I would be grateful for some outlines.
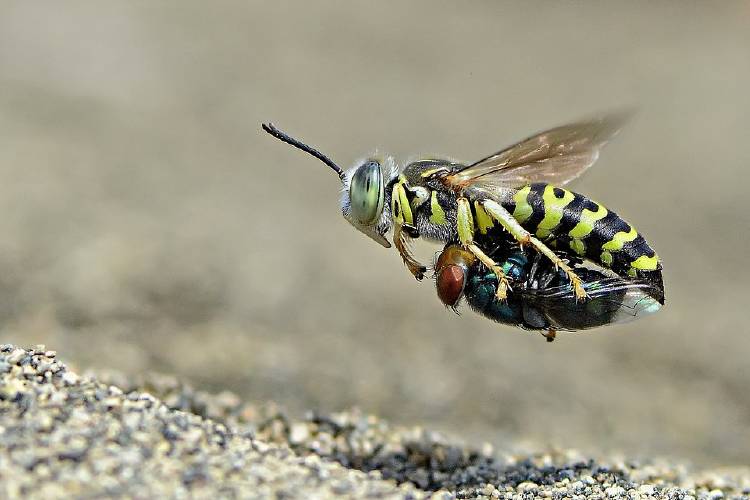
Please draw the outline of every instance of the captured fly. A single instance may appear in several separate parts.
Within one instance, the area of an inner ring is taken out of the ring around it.
[[[462,299],[478,314],[497,322],[530,330],[540,331],[550,341],[554,339],[556,331],[578,331],[611,324],[628,322],[656,312],[661,308],[663,301],[661,290],[648,282],[622,278],[611,271],[576,258],[570,264],[582,281],[589,298],[584,301],[577,300],[572,287],[564,273],[534,252],[515,248],[501,247],[490,253],[514,284],[504,301],[496,297],[498,282],[496,275],[479,261],[474,255],[457,244],[448,244],[435,261],[435,282],[438,296],[445,305],[456,310]]]

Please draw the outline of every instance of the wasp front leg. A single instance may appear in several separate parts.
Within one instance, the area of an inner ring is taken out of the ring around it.
[[[567,276],[573,288],[577,299],[583,300],[589,297],[583,286],[582,281],[576,274],[563,260],[541,241],[537,238],[533,236],[521,226],[519,222],[503,207],[499,203],[486,199],[481,202],[482,207],[492,218],[503,226],[521,245],[530,244],[540,253],[550,259],[556,267],[560,268]]]
[[[419,234],[414,224],[414,219],[410,204],[406,192],[406,179],[402,177],[394,186],[391,196],[391,209],[394,225],[394,244],[400,255],[405,265],[417,280],[422,280],[427,269],[426,267],[416,260],[409,250],[407,238],[417,238]]]
[[[491,258],[487,255],[475,244],[473,239],[474,227],[473,217],[468,199],[460,197],[457,201],[457,230],[461,244],[475,256],[489,269],[494,272],[498,280],[498,288],[496,292],[496,297],[503,302],[507,299],[507,293],[510,288],[510,284],[501,267]]]
[[[409,250],[407,238],[409,238],[406,232],[406,229],[402,227],[402,225],[397,224],[394,229],[394,244],[400,255],[404,263],[408,269],[416,279],[421,281],[424,277],[427,268],[415,259]]]

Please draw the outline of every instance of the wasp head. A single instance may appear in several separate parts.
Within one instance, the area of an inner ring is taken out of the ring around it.
[[[395,163],[392,157],[380,158],[372,157],[358,162],[344,174],[341,202],[342,212],[345,218],[356,228],[380,244],[387,248],[391,246],[385,236],[392,227],[390,212],[390,208],[385,202],[385,187],[397,174]]]

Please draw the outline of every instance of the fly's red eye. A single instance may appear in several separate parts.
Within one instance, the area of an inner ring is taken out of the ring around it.
[[[454,264],[443,266],[438,272],[436,282],[437,290],[437,294],[441,301],[447,306],[453,307],[457,305],[462,295],[465,279],[465,273],[463,268]]]

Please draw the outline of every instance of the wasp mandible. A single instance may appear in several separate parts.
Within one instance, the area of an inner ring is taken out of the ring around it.
[[[619,112],[558,127],[542,132],[468,165],[446,159],[428,158],[412,161],[400,168],[393,157],[387,156],[366,158],[345,171],[317,150],[291,137],[270,124],[263,124],[263,129],[275,137],[320,159],[337,173],[342,183],[341,207],[344,217],[356,228],[385,247],[391,246],[385,236],[392,230],[394,244],[410,272],[420,281],[427,269],[409,251],[409,241],[419,237],[445,243],[456,242],[495,274],[498,283],[496,294],[498,300],[505,301],[511,284],[503,269],[486,251],[498,240],[512,240],[522,247],[531,247],[562,271],[572,286],[576,300],[584,300],[589,296],[583,280],[561,255],[569,255],[587,259],[611,270],[624,279],[640,279],[663,291],[660,259],[641,234],[613,211],[583,195],[566,190],[563,186],[580,175],[595,163],[603,146],[621,129],[629,113]]]

